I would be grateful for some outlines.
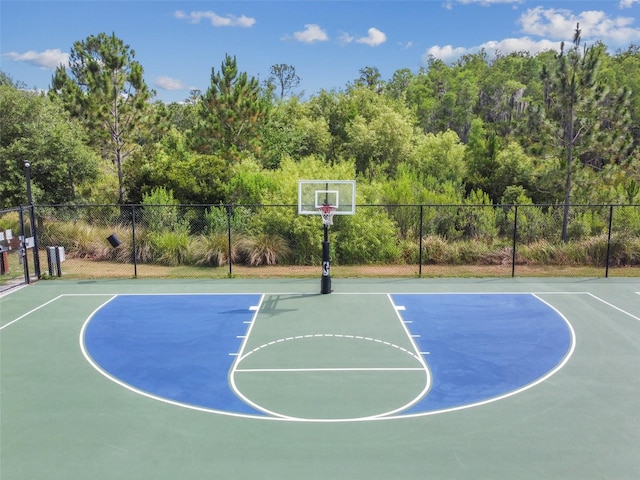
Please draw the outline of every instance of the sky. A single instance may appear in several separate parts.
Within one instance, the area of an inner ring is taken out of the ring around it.
[[[155,99],[167,102],[183,102],[194,88],[205,92],[210,84],[212,68],[218,71],[226,55],[235,56],[240,70],[263,81],[269,77],[271,66],[283,64],[293,66],[301,84],[292,92],[307,99],[322,90],[341,90],[358,78],[363,67],[376,67],[384,80],[390,80],[397,70],[408,69],[415,73],[425,66],[430,55],[451,64],[465,54],[485,50],[491,57],[497,52],[527,51],[532,54],[559,47],[561,40],[570,44],[577,22],[582,30],[582,39],[587,45],[600,40],[614,53],[640,43],[640,0],[561,1],[521,0],[349,0],[176,1],[166,0],[56,1],[0,0],[0,70],[33,89],[48,90],[56,66],[67,63],[73,43],[101,33],[114,34],[132,49],[143,68],[145,81],[156,93]]]

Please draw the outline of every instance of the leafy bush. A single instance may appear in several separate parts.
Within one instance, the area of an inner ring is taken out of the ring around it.
[[[335,253],[337,263],[345,265],[391,263],[399,260],[401,251],[398,244],[397,228],[391,219],[387,216],[386,211],[378,209],[366,209],[362,208],[356,215],[340,218],[335,230]]]
[[[228,233],[229,223],[231,224],[231,229],[233,234],[244,233],[248,230],[249,219],[252,214],[251,210],[247,207],[237,206],[232,208],[231,219],[228,218],[228,212],[225,206],[211,208],[205,213],[204,220],[205,225],[204,230],[205,234],[219,234]]]
[[[612,226],[613,230],[617,232],[623,232],[627,235],[632,236],[640,236],[640,205],[625,205],[623,206],[618,206],[614,207]]]
[[[456,216],[455,222],[457,235],[466,239],[482,239],[487,240],[493,238],[497,235],[496,216],[495,210],[487,194],[479,190],[473,190],[465,202],[469,207],[460,207]]]
[[[148,239],[149,244],[153,252],[154,261],[161,264],[169,266],[175,266],[183,264],[188,264],[190,259],[190,249],[191,245],[190,238],[187,231],[183,230],[182,232],[167,231],[161,232],[149,232]]]
[[[182,231],[188,229],[188,220],[180,217],[180,213],[177,202],[173,196],[172,192],[162,187],[157,187],[149,194],[143,195],[143,220],[147,227],[151,232]]]
[[[4,214],[0,216],[0,232],[4,232],[9,229],[12,230],[13,235],[18,235],[18,232],[20,232],[20,221],[18,212],[10,212]]]

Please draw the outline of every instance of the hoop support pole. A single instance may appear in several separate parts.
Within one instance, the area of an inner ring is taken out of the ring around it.
[[[330,244],[328,238],[328,225],[324,225],[324,240],[322,246],[323,253],[322,256],[322,266],[321,289],[321,294],[327,294],[331,293],[330,261]]]

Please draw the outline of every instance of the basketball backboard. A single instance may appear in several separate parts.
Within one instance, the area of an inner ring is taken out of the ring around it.
[[[298,185],[298,213],[304,215],[321,215],[319,208],[323,205],[330,205],[335,207],[334,215],[351,215],[355,214],[356,190],[354,180],[299,180]]]

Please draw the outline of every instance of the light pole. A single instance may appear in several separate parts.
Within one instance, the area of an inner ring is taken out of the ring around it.
[[[27,192],[27,200],[29,208],[30,228],[33,239],[34,261],[34,267],[37,278],[41,278],[41,274],[40,267],[38,247],[33,200],[32,196],[31,183],[30,164],[28,161],[24,163]],[[25,238],[25,242],[24,246],[26,255],[26,235]]]

